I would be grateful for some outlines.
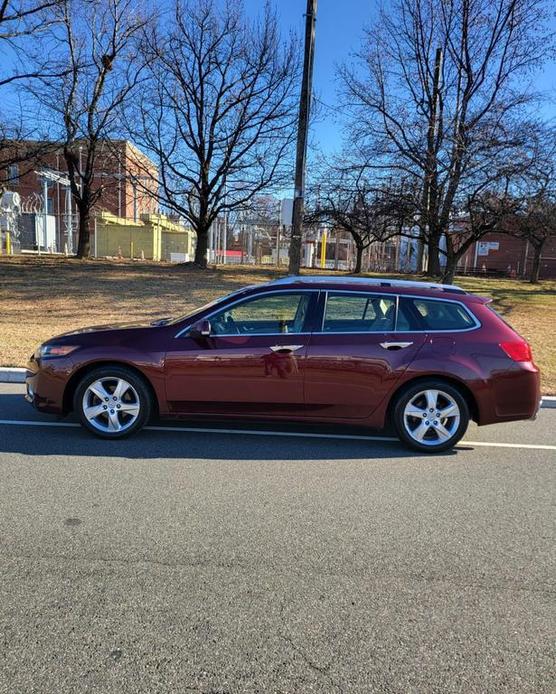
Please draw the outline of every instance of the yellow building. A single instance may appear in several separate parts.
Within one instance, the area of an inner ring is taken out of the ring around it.
[[[99,257],[113,257],[140,258],[180,262],[186,262],[194,259],[194,242],[195,234],[191,229],[181,224],[171,221],[167,216],[159,214],[142,214],[138,221],[119,217],[107,212],[103,212],[95,217],[95,237],[93,241],[94,256]]]

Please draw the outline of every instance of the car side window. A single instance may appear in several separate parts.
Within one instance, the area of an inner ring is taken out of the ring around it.
[[[408,297],[400,297],[397,325],[397,331],[452,331],[465,330],[475,326],[475,322],[463,306],[457,303]]]
[[[220,312],[210,317],[211,332],[216,335],[238,335],[277,334],[301,333],[303,329],[311,297],[309,292],[302,293],[283,293],[257,297],[246,300]]]
[[[322,331],[339,333],[352,332],[389,332],[394,329],[396,302],[395,297],[374,295],[364,293],[358,294],[328,292]]]

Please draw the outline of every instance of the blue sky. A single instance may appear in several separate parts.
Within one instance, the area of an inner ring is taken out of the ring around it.
[[[358,48],[364,27],[372,17],[374,4],[373,0],[319,0],[317,12],[315,61],[314,69],[313,90],[319,99],[333,108],[328,108],[321,104],[319,108],[319,119],[313,126],[311,140],[325,151],[330,151],[340,147],[341,141],[341,126],[338,112],[334,109],[337,104],[337,85],[335,73],[335,65],[350,59],[350,54]],[[273,5],[276,9],[284,32],[292,28],[303,38],[306,4],[306,0],[273,0]],[[247,12],[255,14],[260,10],[263,0],[244,0]]]
[[[314,92],[325,103],[335,107],[337,103],[337,85],[335,77],[335,65],[349,59],[351,54],[359,47],[364,27],[370,23],[376,4],[374,0],[318,0],[314,78]],[[326,151],[331,151],[340,147],[342,134],[337,112],[322,106],[318,122],[313,126],[312,141]],[[306,7],[306,0],[273,0],[273,4],[277,11],[283,30],[295,29],[301,37],[304,27],[304,14]],[[556,59],[545,65],[534,78],[534,88],[556,97]],[[244,0],[247,12],[255,14],[261,9],[264,0]],[[542,116],[547,119],[556,119],[556,104],[548,104],[542,107]],[[551,29],[556,32],[556,16],[551,21]],[[387,6],[389,0],[383,0]]]
[[[312,124],[311,137],[311,144],[328,153],[340,148],[342,136],[341,116],[338,112],[337,85],[335,66],[339,63],[350,60],[350,56],[359,48],[363,32],[363,27],[369,25],[372,20],[374,9],[380,0],[318,0],[314,78],[314,92],[319,99],[333,108],[328,108],[321,104],[318,121]],[[270,0],[277,12],[283,32],[293,30],[303,37],[306,0]],[[531,78],[535,89],[552,95],[553,103],[542,106],[540,113],[544,119],[556,121],[556,59],[552,59]],[[247,14],[255,15],[262,10],[265,0],[243,0]],[[546,0],[555,4],[550,28],[556,33],[556,7],[555,0]],[[390,0],[381,0],[387,6]]]

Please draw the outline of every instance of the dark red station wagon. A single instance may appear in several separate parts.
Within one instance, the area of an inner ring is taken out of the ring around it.
[[[470,418],[480,425],[534,418],[539,405],[539,374],[528,344],[488,306],[489,301],[454,286],[362,278],[309,276],[287,278],[241,290],[203,307],[187,317],[160,320],[149,325],[95,327],[64,334],[41,345],[29,361],[27,379],[27,398],[39,411],[64,415],[74,409],[86,429],[103,438],[120,438],[140,429],[154,415],[176,418],[202,416],[328,422],[382,428],[391,423],[404,443],[421,451],[443,451],[455,445],[465,433]]]

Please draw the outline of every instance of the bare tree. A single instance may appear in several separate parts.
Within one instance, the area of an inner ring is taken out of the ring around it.
[[[523,115],[531,96],[525,77],[530,68],[538,66],[551,43],[544,28],[549,7],[546,0],[395,0],[388,9],[380,11],[372,28],[366,32],[364,44],[358,56],[359,70],[347,67],[341,70],[345,92],[353,110],[351,145],[364,163],[378,175],[409,179],[418,193],[416,200],[421,235],[428,245],[428,274],[440,276],[440,239],[448,232],[454,212],[490,186],[497,188],[506,179],[508,162],[523,148]]]
[[[0,36],[3,39],[11,39],[35,33],[42,27],[45,21],[49,21],[50,17],[44,13],[60,4],[61,0],[21,0],[17,3],[12,0],[3,0],[0,3]]]
[[[41,106],[41,113],[48,121],[53,138],[60,143],[66,164],[71,190],[79,215],[77,257],[87,257],[90,249],[90,219],[92,209],[102,193],[103,183],[95,178],[97,156],[107,137],[121,131],[120,117],[122,106],[140,82],[143,68],[137,48],[139,36],[150,20],[149,16],[141,11],[133,0],[65,0],[57,9],[57,22],[50,35],[51,69],[50,74],[40,79],[38,86],[30,85],[29,90]]]
[[[446,283],[453,283],[458,263],[472,245],[476,243],[488,233],[502,230],[508,219],[519,207],[519,200],[511,196],[507,190],[503,193],[497,193],[490,191],[475,194],[469,198],[465,207],[465,212],[459,217],[455,214],[450,229],[445,238],[446,246],[445,254],[446,258],[441,280]]]
[[[27,122],[22,111],[22,105],[15,97],[15,88],[23,81],[27,82],[47,73],[47,62],[43,59],[42,64],[30,66],[27,61],[26,49],[30,41],[37,41],[55,21],[55,10],[63,0],[22,0],[15,2],[8,0],[0,0],[0,74],[0,189],[15,182],[18,178],[32,163],[44,153],[45,147],[44,143],[30,140],[40,132],[40,128]],[[11,109],[6,106],[12,96],[13,105]]]
[[[522,200],[513,215],[508,215],[499,229],[518,238],[526,240],[533,247],[533,258],[529,279],[531,283],[538,283],[540,272],[542,253],[548,241],[556,241],[556,192],[554,188],[554,180],[548,177],[543,186],[534,194]]]
[[[546,192],[538,195],[529,200],[524,214],[516,217],[517,225],[514,234],[526,239],[533,246],[533,259],[529,282],[534,283],[539,282],[542,252],[548,241],[556,239],[556,197],[553,191],[550,195]]]
[[[298,61],[295,40],[281,40],[276,18],[267,4],[258,20],[251,22],[246,19],[238,3],[227,3],[222,10],[209,0],[193,3],[176,1],[172,17],[145,36],[143,49],[149,66],[150,76],[149,84],[127,120],[132,126],[133,138],[159,163],[162,203],[183,216],[197,233],[195,264],[206,267],[208,230],[219,214],[246,207],[254,196],[279,189],[291,172],[290,154],[295,131],[294,91],[298,73]]]
[[[306,223],[327,222],[336,228],[347,232],[352,236],[356,249],[356,259],[354,273],[360,273],[362,269],[362,260],[365,249],[375,242],[383,242],[402,234],[404,228],[409,222],[413,213],[410,200],[406,199],[402,206],[403,196],[397,192],[394,196],[387,187],[374,185],[365,177],[364,172],[358,168],[337,164],[327,168],[318,180],[314,183],[308,211],[305,217]]]
[[[37,77],[37,70],[21,70],[17,60],[18,55],[22,48],[22,40],[31,36],[35,37],[42,33],[56,21],[55,11],[64,0],[21,0],[17,3],[10,0],[0,0],[0,47],[2,51],[3,60],[0,64],[0,88],[19,80]]]
[[[446,250],[440,252],[445,256],[441,275],[444,282],[453,282],[457,267],[467,250],[489,232],[496,231],[504,231],[508,220],[526,206],[529,201],[537,197],[547,190],[551,177],[556,149],[556,133],[551,129],[538,122],[530,122],[519,135],[520,148],[514,147],[511,159],[506,157],[506,152],[501,153],[502,160],[498,161],[494,157],[491,163],[492,169],[497,172],[496,177],[481,179],[468,187],[469,193],[465,199],[460,198],[460,206],[450,217],[450,226],[445,238]]]

